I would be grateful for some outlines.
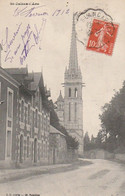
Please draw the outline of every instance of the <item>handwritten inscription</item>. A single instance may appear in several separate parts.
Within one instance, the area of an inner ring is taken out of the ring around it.
[[[5,51],[8,52],[8,51],[15,40],[20,30],[22,23],[20,23],[17,28],[17,29],[13,34],[12,38],[9,40],[8,39],[8,33],[9,35],[8,31],[9,31],[8,27],[6,27],[5,37],[6,35],[5,43],[3,39],[1,43],[3,47],[4,45],[5,47]]]
[[[51,12],[53,13],[51,14],[47,12],[47,8],[46,5],[41,5],[43,6],[39,6],[30,8],[27,6],[23,8],[17,7],[14,11],[13,16],[15,17],[19,16],[28,17],[32,17],[45,16],[43,17],[50,15],[55,16],[59,16],[69,14],[70,10],[71,9],[57,9]]]
[[[52,16],[56,16],[60,15],[69,14],[70,10],[71,9],[56,9],[52,15]]]
[[[16,8],[14,12],[13,16],[21,16],[28,17],[43,16],[48,15],[47,11],[43,11],[38,9],[43,8],[46,6],[44,5],[41,6],[33,7],[29,9],[27,6],[22,9],[19,7]]]
[[[38,49],[41,50],[41,47],[42,35],[44,31],[46,23],[46,19],[43,18],[39,26],[35,24],[32,27],[29,23],[26,27],[22,33],[22,31],[21,27],[23,26],[21,22],[17,27],[16,31],[13,34],[12,38],[9,39],[10,35],[10,32],[8,27],[6,27],[5,36],[5,41],[4,38],[1,42],[1,44],[4,50],[5,54],[5,62],[9,62],[12,63],[16,56],[17,58],[18,56],[20,64],[23,65],[33,47],[38,46]],[[21,41],[18,41],[19,40]]]
[[[25,32],[21,36],[23,44],[23,49],[21,53],[20,60],[20,62],[23,66],[23,63],[27,57],[27,55],[28,55],[32,48],[33,47],[34,47],[40,43],[40,35],[41,33],[44,29],[46,21],[46,20],[45,18],[42,22],[42,23],[39,29],[38,28],[36,24],[34,26],[34,32],[31,28],[29,24],[28,24]],[[41,46],[39,46],[39,49],[41,49]]]
[[[18,6],[14,9],[13,14],[14,18],[17,17],[25,17],[29,19],[30,18],[35,17],[35,18],[39,17],[40,19],[38,24],[34,24],[34,26],[32,22],[28,22],[27,27],[26,25],[24,29],[24,24],[22,22],[18,24],[17,23],[16,29],[13,33],[10,28],[6,26],[4,36],[0,43],[1,43],[4,52],[4,61],[6,62],[13,63],[16,58],[16,60],[18,59],[20,64],[23,65],[29,55],[29,54],[33,48],[37,46],[38,49],[41,50],[41,45],[43,34],[48,16],[52,16],[55,17],[64,15],[68,15],[70,11],[70,9],[61,9],[51,10],[51,12],[46,11],[48,10],[46,5],[37,5],[31,6],[29,4],[25,6]],[[13,4],[16,5],[18,4]]]

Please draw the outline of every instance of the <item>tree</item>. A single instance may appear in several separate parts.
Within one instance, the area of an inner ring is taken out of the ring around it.
[[[68,150],[69,149],[78,149],[79,145],[79,143],[76,138],[71,137],[73,136],[67,135],[66,139],[67,143]]]
[[[125,81],[123,84],[123,87],[117,92],[115,94],[112,98],[110,102],[106,104],[102,107],[102,114],[99,116],[101,121],[103,135],[104,133],[106,137],[106,141],[105,142],[109,149],[115,150],[118,146],[119,145],[124,145],[125,147]],[[107,136],[108,133],[108,138]],[[110,145],[110,148],[109,147]]]
[[[90,139],[87,131],[84,136],[84,150],[86,150],[84,151],[89,150],[90,146]]]

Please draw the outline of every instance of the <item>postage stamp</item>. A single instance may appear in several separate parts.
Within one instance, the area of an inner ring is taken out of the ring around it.
[[[95,19],[103,21],[106,21],[111,23],[113,22],[113,18],[107,13],[104,10],[100,9],[96,9],[90,8],[86,10],[85,10],[82,12],[78,12],[76,18],[76,30],[77,40],[80,42],[86,47],[86,46],[88,42],[88,40],[90,36],[92,26],[94,18]]]
[[[93,21],[91,30],[87,45],[86,49],[91,50],[98,52],[107,54],[108,55],[112,55],[113,50],[116,37],[119,25],[114,23],[100,20],[96,19],[93,20]]]

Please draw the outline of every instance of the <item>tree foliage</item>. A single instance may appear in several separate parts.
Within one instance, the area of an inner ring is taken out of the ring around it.
[[[123,86],[119,91],[120,92],[115,93],[114,98],[113,96],[110,102],[105,104],[102,108],[102,114],[99,116],[101,121],[102,131],[103,135],[105,136],[104,139],[103,143],[105,143],[106,148],[113,151],[114,150],[120,146],[125,146],[125,83],[124,81]]]
[[[89,149],[90,143],[90,139],[87,131],[84,136],[84,149],[85,151]]]
[[[91,135],[91,140],[87,131],[84,136],[84,150],[86,151],[94,149],[101,147],[100,142],[101,138],[100,140],[100,131],[97,136],[98,137],[93,137],[95,136]]]

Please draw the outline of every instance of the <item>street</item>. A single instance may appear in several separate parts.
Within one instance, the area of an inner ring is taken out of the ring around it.
[[[28,178],[21,180],[15,181],[13,182],[0,184],[0,196],[5,196],[8,194],[9,196],[13,196],[13,194],[18,194],[21,196],[25,196],[27,193],[27,196],[33,195],[48,196],[125,196],[125,165],[119,163],[106,160],[98,160],[96,159],[91,161],[94,163],[86,166],[81,166],[77,169],[72,170],[64,172],[53,174],[42,174],[41,176],[37,176]]]

